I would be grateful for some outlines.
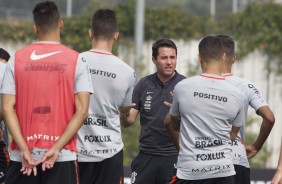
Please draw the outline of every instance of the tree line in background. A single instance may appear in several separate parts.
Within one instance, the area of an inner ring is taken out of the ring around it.
[[[145,12],[145,40],[155,40],[161,37],[167,37],[176,40],[187,40],[199,39],[205,35],[218,34],[226,34],[234,38],[238,47],[237,51],[238,59],[243,57],[257,49],[266,55],[268,59],[266,69],[268,73],[275,72],[279,76],[282,72],[282,5],[271,2],[262,4],[250,4],[243,12],[235,14],[223,14],[214,18],[210,16],[199,16],[193,13],[179,9],[174,6],[165,7],[147,6]],[[92,15],[98,8],[106,8],[96,3],[90,4],[84,14],[64,19],[65,28],[62,32],[62,43],[67,45],[78,51],[84,51],[91,48],[91,43],[88,36],[88,30],[91,26],[91,21]],[[29,43],[37,38],[33,31],[33,21],[8,21],[0,20],[0,25],[1,29],[0,36],[0,40],[8,42],[20,42]],[[134,37],[135,1],[130,0],[125,3],[117,4],[110,7],[116,11],[119,26],[120,38],[117,44],[124,44],[133,43]],[[125,165],[129,165],[131,161],[138,152],[138,139],[140,127],[138,121],[131,127],[123,130],[123,137],[125,145],[124,149],[125,157]],[[252,165],[259,167],[265,166],[267,150],[265,149],[261,154],[260,159],[253,161]],[[250,133],[249,140],[254,139],[254,136]]]

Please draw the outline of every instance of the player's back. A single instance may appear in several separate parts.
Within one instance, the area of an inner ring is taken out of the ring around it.
[[[230,141],[230,133],[232,125],[239,127],[241,126],[244,116],[241,114],[239,119],[237,114],[242,113],[244,97],[240,91],[233,85],[227,82],[224,77],[205,74],[204,74],[186,79],[176,85],[174,93],[181,117],[180,138],[180,149],[178,163],[178,173],[184,177],[196,179],[203,179],[229,176],[234,174],[232,162],[231,150],[229,145]]]
[[[266,102],[263,98],[258,88],[252,83],[246,80],[229,73],[227,74],[222,75],[225,76],[226,80],[235,86],[244,94],[245,100],[244,106],[244,110],[245,120],[247,117],[248,110],[249,104],[255,111],[256,112],[260,107],[264,106],[268,106]],[[233,163],[237,165],[241,165],[245,167],[250,168],[249,164],[244,145],[242,143],[245,139],[245,121],[243,125],[240,129],[240,131],[237,136],[236,140],[232,142],[232,148],[234,157],[233,159]]]
[[[126,107],[131,105],[132,92],[135,81],[134,70],[110,52],[92,49],[92,50],[82,53],[82,57],[87,61],[89,71],[93,85],[94,94],[90,98],[89,116],[79,132],[80,142],[79,150],[84,150],[85,154],[81,154],[81,158],[87,159],[85,155],[92,157],[96,161],[109,157],[117,153],[112,150],[119,151],[123,146],[121,138],[119,112],[119,107],[124,106]],[[90,148],[97,143],[93,148],[95,150],[107,150],[103,153],[97,152],[93,155],[80,146],[87,148]]]
[[[79,53],[57,42],[36,42],[17,51],[9,63],[11,69],[14,70],[16,100],[17,102],[15,108],[22,127],[24,127],[25,131],[23,131],[24,136],[28,136],[32,137],[28,143],[31,148],[35,147],[44,148],[53,145],[55,140],[37,138],[41,135],[51,135],[54,137],[59,137],[61,133],[65,128],[74,113],[74,81],[77,61]],[[72,150],[76,150],[74,139],[65,147]],[[14,144],[12,146],[14,149]]]

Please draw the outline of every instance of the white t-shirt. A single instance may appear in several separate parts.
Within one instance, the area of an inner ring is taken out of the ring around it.
[[[234,167],[232,161],[232,152],[230,146],[230,132],[232,126],[239,127],[243,125],[244,120],[244,96],[235,86],[226,81],[224,77],[208,74],[202,74],[184,80],[178,83],[175,87],[172,106],[170,112],[171,115],[175,117],[181,117],[180,128],[180,138],[179,140],[180,148],[177,165],[177,177],[186,180],[196,180],[223,177],[234,175],[235,173]]]
[[[249,105],[256,111],[261,107],[266,106],[268,105],[264,99],[263,98],[260,91],[259,90],[255,85],[241,78],[234,76],[233,74],[228,73],[222,75],[225,76],[227,81],[236,86],[244,95],[246,99],[244,110],[245,108],[244,116],[245,114],[245,119],[247,119],[247,114]],[[235,141],[232,142],[233,159],[233,163],[237,165],[240,165],[245,167],[250,168],[245,148],[242,142],[245,138],[244,133],[245,135],[245,121],[244,124],[240,129],[240,132],[237,137]]]
[[[89,114],[87,120],[80,129],[78,133],[78,162],[98,162],[111,157],[118,153],[123,148],[123,144],[121,134],[121,127],[119,113],[119,106],[127,107],[131,105],[132,94],[135,82],[135,74],[134,70],[121,60],[112,54],[112,53],[100,50],[96,50],[92,49],[92,50],[82,53],[82,57],[86,60],[92,80],[95,93],[90,98]]]
[[[77,61],[75,73],[74,90],[74,94],[78,93],[79,92],[88,92],[93,93],[93,89],[92,84],[90,81],[89,74],[87,68],[87,64],[83,61],[81,56],[79,56]],[[1,90],[1,93],[15,95],[16,93],[15,82],[14,73],[15,55],[11,55],[11,56],[7,65]],[[58,158],[56,161],[58,162],[63,161],[67,161],[76,160],[78,155],[74,152],[66,149],[62,149]],[[47,149],[35,148],[31,151],[31,152],[34,159],[37,160],[43,157]],[[19,162],[21,161],[20,152],[17,150],[13,150],[10,156],[10,160]],[[45,41],[47,42],[39,42],[37,43],[48,44],[59,44],[56,42],[49,42]]]

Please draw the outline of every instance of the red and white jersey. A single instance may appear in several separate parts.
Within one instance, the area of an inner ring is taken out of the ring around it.
[[[15,95],[16,101],[15,107],[17,116],[19,120],[21,131],[25,139],[30,150],[35,148],[48,149],[59,139],[75,112],[75,106],[74,99],[75,93],[82,92],[93,92],[92,86],[87,69],[87,65],[81,58],[77,52],[61,44],[53,42],[37,42],[17,51],[10,59],[5,74],[2,89],[2,93]],[[75,135],[72,140],[64,148],[73,151],[77,151]],[[12,151],[19,149],[13,140],[11,147]]]
[[[85,52],[81,54],[87,63],[95,92],[90,98],[90,104],[88,118],[78,132],[78,162],[98,162],[111,157],[118,153],[123,148],[123,144],[121,134],[121,129],[119,107],[128,107],[131,105],[133,88],[135,83],[135,73],[133,69],[117,57],[112,54],[112,53],[101,50],[92,49],[92,50]]]
[[[251,106],[255,111],[255,112],[260,108],[268,105],[264,99],[263,100],[262,94],[258,88],[255,85],[248,81],[241,78],[237,77],[232,74],[228,73],[222,75],[227,78],[226,79],[226,80],[237,87],[244,95],[246,100],[244,106],[244,111],[245,119],[247,119],[247,117],[248,107]],[[240,129],[240,132],[237,137],[235,141],[232,142],[233,157],[233,163],[237,165],[241,165],[245,167],[250,168],[244,145],[243,146],[242,141],[244,141],[245,137],[245,121],[244,124]]]
[[[170,112],[172,116],[181,118],[180,127],[180,141],[179,139],[180,148],[177,165],[177,177],[186,180],[195,180],[230,176],[235,174],[235,173],[232,161],[232,152],[230,146],[230,132],[232,126],[239,127],[243,125],[244,120],[244,96],[235,86],[226,81],[224,77],[210,74],[202,74],[197,76],[191,77],[183,80],[176,85],[174,90],[173,103]]]

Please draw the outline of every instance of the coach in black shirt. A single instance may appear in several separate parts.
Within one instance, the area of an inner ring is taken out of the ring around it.
[[[164,101],[172,103],[172,97],[171,93],[178,82],[185,78],[183,75],[181,75],[175,70],[177,57],[177,49],[175,43],[169,39],[159,39],[153,44],[152,51],[152,61],[156,66],[157,72],[141,79],[134,88],[132,102],[134,105],[129,112],[123,116],[127,117],[122,120],[124,126],[128,126],[134,122],[140,112],[141,133],[139,140],[140,143],[139,148],[140,152],[134,160],[131,165],[132,172],[131,183],[138,184],[162,184],[167,183],[174,170],[174,165],[176,162],[178,153],[169,136],[164,126],[164,119],[170,108],[164,105]]]

